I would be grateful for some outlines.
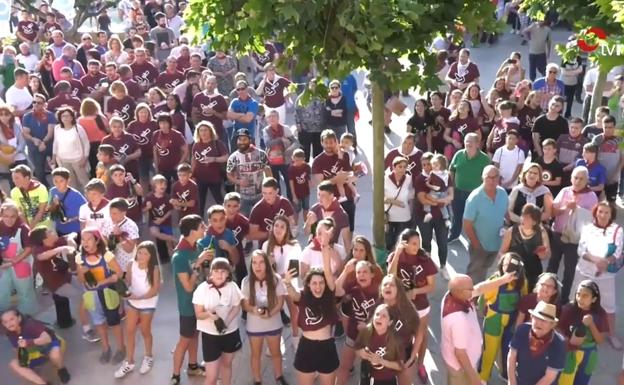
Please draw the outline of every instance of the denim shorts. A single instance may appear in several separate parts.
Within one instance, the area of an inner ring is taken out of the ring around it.
[[[298,213],[302,211],[303,210],[309,210],[310,206],[309,204],[310,198],[309,196],[306,197],[298,199],[297,203],[293,203],[293,207],[295,212]]]

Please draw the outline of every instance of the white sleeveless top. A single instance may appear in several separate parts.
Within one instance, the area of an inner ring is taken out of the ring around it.
[[[131,272],[132,278],[131,284],[129,290],[133,296],[141,296],[147,293],[151,288],[147,276],[148,270],[141,270],[137,261],[132,261],[132,268]],[[132,306],[138,309],[155,309],[158,301],[158,295],[147,299],[135,300],[134,299],[128,300]]]

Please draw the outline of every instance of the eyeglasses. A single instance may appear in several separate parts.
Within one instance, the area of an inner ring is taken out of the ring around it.
[[[330,89],[338,89],[341,87],[335,86],[331,86]]]
[[[245,91],[247,89],[245,88],[236,88],[236,91],[241,92],[241,91]]]
[[[555,74],[556,74],[559,72],[555,70],[550,70],[552,71],[548,71],[548,73]]]

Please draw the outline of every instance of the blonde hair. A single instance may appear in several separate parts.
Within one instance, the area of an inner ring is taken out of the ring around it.
[[[117,80],[111,84],[110,89],[110,95],[113,96],[118,91],[123,91],[126,96],[128,93],[126,85],[121,81]]]
[[[196,126],[195,132],[194,135],[194,139],[195,143],[199,143],[201,141],[200,136],[199,134],[201,129],[205,127],[206,128],[210,131],[211,137],[213,141],[219,139],[213,124],[211,122],[207,121],[200,121]]]
[[[112,48],[113,42],[117,42],[119,45],[121,51],[123,51],[123,45],[121,41],[121,40],[117,34],[112,34],[114,35],[111,35],[108,41],[108,49],[111,50],[112,50]]]

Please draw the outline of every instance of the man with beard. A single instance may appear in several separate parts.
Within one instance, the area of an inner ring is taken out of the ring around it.
[[[315,225],[322,219],[330,217],[334,220],[335,225],[333,233],[334,238],[332,242],[337,243],[341,236],[345,250],[350,250],[352,237],[349,228],[349,220],[347,214],[338,201],[335,195],[335,186],[329,181],[322,181],[317,188],[317,194],[318,202],[310,208],[308,215],[304,224],[304,231],[306,235],[315,234]]]
[[[151,29],[149,34],[150,40],[156,42],[155,56],[159,63],[164,63],[165,59],[170,56],[171,50],[173,47],[176,39],[174,31],[171,28],[167,27],[167,19],[165,13],[158,12],[155,16],[158,25]]]
[[[347,153],[339,154],[340,149],[338,145],[337,137],[333,130],[326,129],[321,134],[321,144],[324,151],[314,158],[311,166],[313,178],[317,184],[324,180],[328,180],[334,185],[349,183],[349,179],[353,174],[353,170]],[[340,203],[340,204],[348,216],[349,222],[349,230],[351,234],[354,230],[355,208],[353,190],[347,188],[345,191],[346,200]],[[335,197],[339,197],[337,189],[335,189]]]
[[[155,82],[159,74],[158,70],[152,63],[147,60],[147,53],[144,47],[135,48],[135,60],[130,66],[134,75],[134,78],[141,87],[145,93]]]
[[[266,153],[251,144],[251,136],[249,130],[243,128],[236,131],[236,141],[238,150],[232,153],[228,159],[226,168],[228,180],[235,185],[236,190],[241,196],[241,211],[244,215],[249,216],[252,208],[262,195],[262,182],[264,178],[272,176]]]
[[[85,96],[92,97],[97,89],[97,86],[101,79],[107,76],[101,72],[101,63],[97,60],[92,59],[88,61],[87,68],[87,73],[80,80],[84,88]]]
[[[553,384],[560,372],[564,368],[566,347],[564,337],[554,330],[558,322],[556,305],[540,301],[534,309],[528,311],[531,315],[531,322],[522,324],[518,326],[510,344],[510,350],[506,364],[509,376],[508,385]]]
[[[205,90],[195,95],[192,102],[192,121],[196,124],[204,119],[212,123],[219,138],[225,142],[226,134],[223,125],[223,120],[226,118],[228,107],[226,99],[217,91],[217,81],[216,77],[212,75],[204,76],[204,82]]]

